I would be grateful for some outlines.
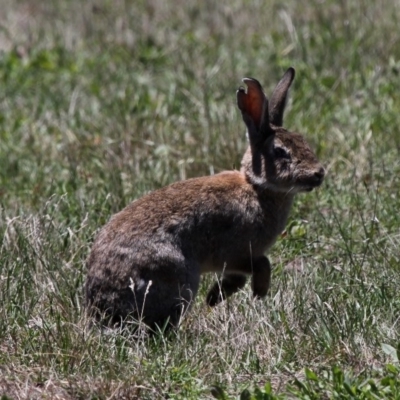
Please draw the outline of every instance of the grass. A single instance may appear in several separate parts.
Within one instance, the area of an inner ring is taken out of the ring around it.
[[[173,1],[127,2],[120,0],[91,2],[67,1],[37,2],[3,0],[0,12],[0,230],[0,393],[3,399],[32,398],[93,399],[120,398],[177,399],[238,398],[271,399],[284,398],[399,399],[400,263],[399,245],[400,135],[400,43],[398,39],[400,8],[396,2],[342,1],[195,2]],[[88,329],[82,307],[85,263],[95,233],[113,213],[145,193],[180,179],[215,173],[225,169],[238,168],[246,143],[243,124],[235,105],[235,90],[244,76],[255,76],[269,91],[290,64],[298,71],[284,125],[305,134],[329,172],[321,190],[298,197],[285,233],[269,254],[274,267],[271,295],[265,301],[252,301],[249,287],[212,311],[204,306],[204,297],[213,277],[205,277],[195,306],[173,338],[132,339],[127,332],[99,332]]]

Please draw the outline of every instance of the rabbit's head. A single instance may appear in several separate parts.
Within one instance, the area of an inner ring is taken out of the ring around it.
[[[242,171],[250,183],[262,190],[266,189],[275,192],[293,194],[304,191],[310,191],[321,184],[325,175],[325,171],[308,144],[301,134],[288,131],[282,127],[283,115],[289,88],[294,78],[295,72],[293,68],[289,68],[276,87],[269,103],[259,82],[251,78],[244,78],[243,82],[247,85],[247,92],[241,87],[237,92],[237,103],[247,128],[250,145],[242,160]]]

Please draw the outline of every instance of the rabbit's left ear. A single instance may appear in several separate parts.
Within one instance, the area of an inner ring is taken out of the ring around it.
[[[276,126],[282,126],[283,120],[283,116],[287,100],[288,91],[292,83],[295,76],[295,72],[294,68],[290,67],[285,73],[275,88],[270,101],[269,113],[269,117],[270,123]]]
[[[243,119],[248,129],[250,144],[256,145],[264,140],[271,132],[268,113],[268,101],[259,82],[255,79],[251,78],[244,78],[243,82],[248,86],[247,93],[244,88],[240,87],[237,92],[237,104],[242,114]]]

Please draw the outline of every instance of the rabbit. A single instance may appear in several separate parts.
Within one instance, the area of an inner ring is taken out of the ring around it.
[[[240,171],[225,171],[212,176],[199,177],[177,182],[143,196],[112,217],[100,231],[93,245],[87,261],[87,277],[85,285],[86,305],[90,316],[104,324],[115,326],[125,321],[141,321],[150,328],[178,326],[182,316],[190,307],[197,294],[201,275],[210,272],[220,275],[209,291],[206,300],[211,308],[244,287],[248,276],[252,277],[251,287],[254,297],[262,298],[267,295],[271,278],[271,263],[265,255],[284,229],[295,194],[312,190],[323,183],[325,171],[302,135],[282,128],[282,121],[288,92],[295,75],[295,69],[289,68],[278,83],[269,102],[259,82],[252,78],[243,78],[247,91],[241,86],[237,91],[237,104],[247,129],[249,146],[242,159]]]

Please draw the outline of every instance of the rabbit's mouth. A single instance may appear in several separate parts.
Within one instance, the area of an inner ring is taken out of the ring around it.
[[[304,186],[300,188],[298,192],[311,192],[316,188],[320,185],[316,186],[312,186],[308,185],[309,186],[304,185]]]
[[[319,180],[314,179],[312,180],[308,180],[308,181],[303,183],[303,191],[307,192],[311,192],[314,189],[318,187],[322,184],[323,180],[324,179],[317,179]]]
[[[321,167],[320,169],[311,176],[310,176],[305,179],[303,179],[302,186],[304,187],[304,191],[310,192],[315,188],[319,187],[322,183],[324,179],[325,174],[325,170]]]

